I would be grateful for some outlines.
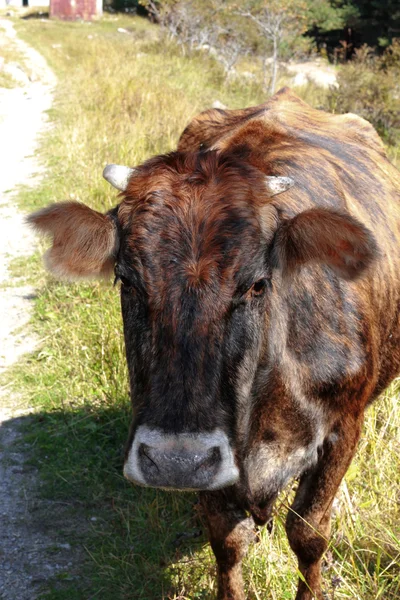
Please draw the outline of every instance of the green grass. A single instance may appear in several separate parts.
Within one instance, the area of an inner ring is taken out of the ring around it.
[[[76,600],[99,598],[103,600],[210,599],[215,597],[215,565],[191,494],[172,494],[130,486],[122,477],[123,449],[130,421],[127,379],[118,293],[110,283],[59,284],[45,275],[36,256],[25,264],[15,263],[15,273],[36,281],[38,293],[32,325],[41,340],[39,350],[11,373],[14,385],[37,410],[25,434],[32,447],[32,460],[44,482],[41,493],[47,498],[68,503],[88,524],[83,537],[70,534],[71,543],[84,546],[86,559],[81,563],[81,580],[57,579],[46,598]],[[50,117],[52,126],[43,136],[40,153],[46,174],[38,188],[21,192],[20,203],[26,209],[34,209],[55,201],[75,198],[103,211],[116,204],[118,196],[100,177],[106,162],[135,165],[152,155],[173,149],[187,121],[217,99],[233,108],[257,104],[265,99],[258,82],[225,81],[221,69],[205,56],[184,57],[177,46],[159,41],[156,27],[139,18],[113,16],[92,24],[33,20],[16,22],[20,35],[44,54],[59,80]],[[400,415],[398,390],[395,386],[369,411],[360,448],[337,501],[339,509],[333,520],[332,542],[325,559],[324,578],[328,599],[393,600],[400,597],[400,481],[398,461],[400,450]],[[250,600],[268,597],[277,600],[294,598],[297,577],[295,559],[288,546],[283,525],[290,493],[278,502],[272,535],[262,530],[260,543],[251,549],[244,566]],[[309,86],[302,91],[307,100],[319,106],[324,93]],[[130,34],[118,33],[117,27],[129,28]]]

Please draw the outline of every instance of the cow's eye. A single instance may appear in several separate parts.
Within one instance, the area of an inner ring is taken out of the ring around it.
[[[120,276],[119,279],[124,287],[125,288],[131,288],[132,286],[131,282],[125,277],[124,276]]]
[[[116,267],[114,273],[115,271],[115,275],[114,286],[119,280],[125,289],[130,288],[132,287],[132,283],[123,275],[118,267]]]
[[[255,282],[250,289],[248,293],[251,297],[259,297],[263,295],[265,293],[266,289],[267,283],[266,279],[263,278]]]

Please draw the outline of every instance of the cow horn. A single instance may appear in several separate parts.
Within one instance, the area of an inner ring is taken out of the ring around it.
[[[113,164],[108,164],[103,171],[103,176],[112,186],[121,191],[125,191],[127,187],[129,180],[133,174],[135,170],[131,168],[124,166]]]
[[[266,186],[271,196],[279,194],[291,188],[294,184],[294,180],[290,177],[272,176],[266,176],[265,179]]]

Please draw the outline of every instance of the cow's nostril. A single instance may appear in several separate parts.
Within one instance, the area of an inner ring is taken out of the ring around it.
[[[144,466],[148,469],[153,469],[160,470],[156,462],[152,457],[152,448],[143,442],[139,447],[138,450],[139,457],[142,464]]]
[[[209,449],[205,457],[200,458],[201,461],[196,468],[195,466],[196,471],[210,469],[220,463],[221,459],[221,455],[220,448],[216,446]]]

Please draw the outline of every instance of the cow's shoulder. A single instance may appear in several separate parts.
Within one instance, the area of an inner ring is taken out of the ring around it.
[[[375,129],[368,121],[353,113],[341,114],[334,114],[321,110],[313,108],[301,99],[289,88],[284,88],[271,98],[267,104],[268,108],[264,117],[267,122],[278,124],[295,137],[303,138],[303,133],[324,136],[332,139],[341,144],[348,143],[366,147],[386,156],[384,145]]]
[[[239,129],[248,122],[262,115],[265,111],[266,103],[258,106],[244,109],[234,110],[215,108],[204,111],[194,117],[186,127],[181,136],[178,143],[178,151],[187,152],[195,152],[199,150],[207,150],[214,146],[222,139]]]
[[[386,157],[386,151],[383,142],[374,128],[368,121],[357,115],[352,113],[348,113],[336,116],[341,125],[346,132],[346,137],[349,139],[364,145]]]
[[[313,108],[303,101],[289,88],[283,88],[263,104],[240,110],[231,110],[211,109],[198,114],[186,127],[179,141],[178,150],[193,152],[203,149],[233,150],[238,147],[246,147],[257,152],[270,150],[274,147],[286,146],[315,148],[316,153],[320,146],[333,150],[333,146],[346,144],[375,151],[381,156],[386,157],[384,146],[374,128],[369,122],[354,114],[335,115]]]

